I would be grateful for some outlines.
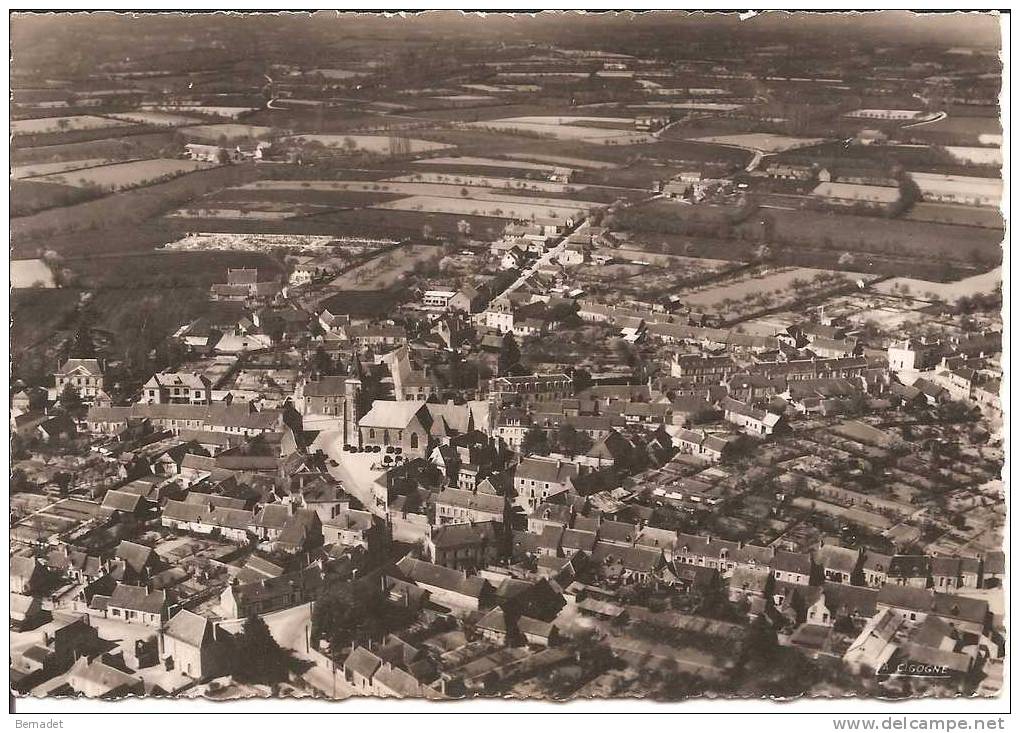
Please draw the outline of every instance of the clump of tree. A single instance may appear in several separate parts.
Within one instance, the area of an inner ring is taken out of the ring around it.
[[[290,653],[281,648],[272,635],[264,620],[253,613],[245,622],[242,632],[235,638],[235,658],[237,662],[236,678],[244,682],[268,684],[283,682],[287,680],[293,661]]]
[[[384,635],[386,628],[386,607],[381,591],[375,583],[353,581],[334,583],[327,587],[315,604],[312,616],[311,637],[314,644],[323,639],[329,643],[331,652],[335,656],[347,647]]]
[[[531,426],[525,434],[522,441],[522,450],[525,454],[532,455],[547,455],[551,452],[552,446],[545,430],[537,426]]]

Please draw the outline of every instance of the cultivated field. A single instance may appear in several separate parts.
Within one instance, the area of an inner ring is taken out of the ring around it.
[[[1003,235],[996,230],[914,221],[831,214],[820,212],[770,209],[768,213],[774,225],[774,238],[807,246],[842,249],[852,252],[867,252],[886,253],[900,257],[943,258],[954,261],[967,261],[976,253],[997,263],[1001,256],[1000,243]]]
[[[18,166],[33,164],[47,164],[55,162],[102,159],[109,160],[117,160],[159,157],[161,151],[176,144],[173,133],[168,127],[159,131],[118,137],[66,143],[40,145],[27,148],[15,148],[11,150],[11,163]],[[122,128],[114,128],[115,133]]]
[[[436,183],[390,180],[372,181],[312,181],[269,180],[256,182],[239,188],[243,190],[301,190],[324,191],[356,191],[377,192],[415,196],[419,195],[489,200],[511,200],[537,204],[564,205],[573,205],[577,208],[598,206],[598,202],[580,201],[570,199],[518,196],[501,191],[501,187],[489,187],[450,183]]]
[[[131,123],[99,116],[87,115],[76,115],[78,116],[54,117],[11,121],[11,132],[15,135],[28,135],[66,131],[93,130],[129,126]]]
[[[557,166],[562,166],[593,169],[612,169],[619,166],[611,162],[564,156],[541,154],[519,153],[511,153],[506,156],[514,160],[529,161],[538,161],[542,163],[548,163]]]
[[[800,138],[764,133],[747,133],[745,134],[726,135],[692,138],[696,142],[708,143],[762,151],[766,153],[777,153],[800,148],[813,146],[825,142],[825,139],[813,138]]]
[[[844,113],[843,117],[882,120],[887,120],[910,121],[917,120],[926,115],[925,111],[915,110],[889,109],[859,109]]]
[[[740,273],[728,279],[685,290],[677,293],[685,304],[695,309],[718,313],[727,319],[746,315],[759,310],[789,305],[819,292],[831,291],[833,287],[854,279],[872,280],[875,276],[852,273],[841,273],[811,268],[787,267],[763,267]]]
[[[232,123],[225,123],[221,124],[199,125],[180,128],[181,132],[195,138],[214,142],[224,137],[229,140],[248,139],[256,139],[266,136],[272,131],[270,127],[255,125],[247,125]]]
[[[637,104],[627,105],[631,109],[671,109],[691,111],[712,112],[730,112],[740,109],[746,105],[739,104],[686,101],[678,101],[667,102],[654,101]]]
[[[167,215],[171,218],[188,219],[231,219],[265,221],[280,221],[302,216],[315,212],[317,207],[291,205],[283,206],[274,206],[269,203],[265,203],[258,207],[247,205],[243,207],[191,207],[175,211]]]
[[[954,302],[961,297],[979,294],[992,294],[1002,283],[1002,274],[1001,267],[996,267],[990,271],[954,282],[943,283],[907,278],[896,278],[879,283],[872,288],[877,292],[889,295],[909,294],[913,297],[918,297],[927,299],[938,298],[948,303]]]
[[[374,153],[391,154],[420,153],[446,149],[453,147],[445,144],[416,139],[401,138],[379,135],[309,134],[294,135],[285,139],[309,143],[318,143],[331,148],[347,148],[353,151],[365,151]]]
[[[998,167],[1002,165],[1002,150],[998,147],[947,146],[941,148],[949,153],[956,161],[967,164]]]
[[[467,124],[469,126],[511,133],[522,133],[539,137],[602,144],[627,145],[648,142],[655,138],[649,134],[626,129],[619,129],[622,124],[632,125],[634,120],[627,118],[566,117],[525,116],[482,121]]]
[[[111,162],[103,157],[90,159],[64,161],[49,163],[41,163],[11,166],[11,179],[18,180],[78,170],[106,164]]]
[[[188,172],[213,167],[212,164],[198,161],[171,159],[152,159],[102,165],[85,169],[52,174],[35,178],[32,180],[81,187],[96,187],[112,190],[120,190],[171,178]]]
[[[192,105],[185,105],[181,106],[159,106],[143,107],[143,109],[150,109],[158,111],[173,113],[181,113],[186,114],[190,113],[230,119],[236,119],[247,113],[256,111],[258,108],[239,106],[214,106]]]
[[[977,207],[961,205],[930,203],[917,203],[902,218],[914,221],[939,223],[963,226],[988,228],[1002,232],[1003,228],[1003,221],[1000,211],[990,207]]]
[[[508,168],[522,170],[531,170],[550,173],[555,170],[557,166],[549,164],[545,164],[480,157],[465,156],[461,157],[443,157],[429,158],[415,161],[415,165],[474,166],[485,167]]]
[[[531,219],[552,218],[561,220],[575,216],[584,205],[577,207],[554,205],[547,203],[528,203],[524,197],[517,197],[498,200],[476,198],[457,198],[429,195],[421,195],[404,198],[393,202],[380,204],[373,208],[465,215],[484,216],[507,219]],[[592,208],[598,205],[588,202],[587,207]],[[547,199],[546,201],[554,202],[558,200]],[[557,201],[560,204],[571,202]]]
[[[17,289],[38,287],[51,288],[56,286],[51,269],[41,259],[29,259],[27,260],[11,260],[10,265],[10,281],[11,287]]]
[[[304,75],[318,75],[330,80],[343,80],[365,75],[366,72],[355,71],[346,69],[334,68],[320,68],[306,71]]]
[[[422,173],[395,177],[385,180],[396,182],[414,182],[447,184],[527,191],[562,193],[573,193],[577,187],[561,183],[523,179],[437,173]]]
[[[469,103],[489,101],[495,100],[497,98],[487,95],[457,94],[451,94],[447,95],[438,95],[431,98],[456,103]]]
[[[940,133],[974,139],[986,135],[1002,135],[1002,128],[998,119],[993,117],[970,117],[953,115],[938,121],[915,128],[913,132]]]
[[[525,196],[505,192],[499,189],[451,184],[380,181],[367,182],[357,181],[274,181],[258,181],[245,187],[241,190],[294,190],[383,193],[401,195],[407,198],[373,204],[375,208],[442,213],[467,214],[504,218],[561,217],[574,216],[578,211],[601,207],[600,202],[560,198]]]
[[[402,275],[412,270],[418,264],[434,259],[438,260],[442,255],[441,249],[433,246],[417,245],[406,245],[374,259],[335,278],[329,285],[345,290],[384,290],[394,285]]]
[[[118,113],[111,116],[119,120],[150,125],[172,127],[201,124],[203,120],[193,117],[158,111],[136,111],[124,113]]]
[[[394,244],[393,240],[380,240],[348,239],[329,236],[215,233],[189,233],[177,241],[167,244],[164,249],[172,251],[211,251],[224,250],[266,252],[288,249],[319,252],[341,248],[346,252],[358,254],[389,244]]]
[[[629,299],[644,300],[674,294],[689,279],[710,274],[732,265],[724,261],[650,254],[635,250],[613,249],[600,249],[596,253],[615,258],[617,262],[607,265],[585,264],[571,270],[572,285],[583,289],[588,296],[596,296],[600,302],[613,303],[625,301]]]

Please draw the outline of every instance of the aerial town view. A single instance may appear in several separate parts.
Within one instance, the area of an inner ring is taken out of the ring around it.
[[[526,699],[840,698],[995,697],[1003,688],[1007,644],[1003,401],[1003,253],[1000,16],[989,13],[940,16],[888,11],[857,14],[618,13],[461,14],[455,11],[401,16],[365,13],[214,14],[14,13],[10,19],[10,683],[15,699],[161,697],[188,701],[289,698]]]

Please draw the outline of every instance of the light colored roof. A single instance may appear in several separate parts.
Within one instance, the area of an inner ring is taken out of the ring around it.
[[[553,460],[546,460],[535,458],[524,458],[515,470],[515,479],[532,480],[553,483],[564,483],[578,475],[578,467],[572,463]]]
[[[365,511],[351,510],[339,511],[336,516],[323,523],[326,526],[334,527],[347,530],[358,530],[365,531],[370,530],[373,526],[373,514]]]
[[[87,683],[90,691],[98,689],[103,690],[102,694],[107,694],[121,689],[125,687],[131,688],[143,684],[142,679],[107,664],[98,657],[89,662],[84,656],[69,672],[68,680],[73,688],[76,684]]]
[[[818,564],[825,568],[829,568],[848,573],[852,572],[856,567],[859,556],[857,551],[833,545],[825,545],[816,552],[816,557]]]
[[[186,387],[190,389],[203,389],[208,386],[208,379],[198,374],[186,372],[166,372],[154,374],[147,382],[145,386],[153,384],[165,387]]]
[[[426,407],[431,415],[436,421],[443,420],[448,428],[458,433],[467,433],[472,422],[471,406],[467,404],[461,405],[444,403],[440,404],[427,403]]]
[[[140,495],[111,489],[105,494],[102,504],[103,510],[130,512],[134,512],[138,507],[143,498]]]
[[[12,577],[19,577],[26,578],[30,577],[39,570],[39,565],[34,558],[18,556],[12,556],[10,563],[10,571]]]
[[[486,521],[469,524],[450,524],[438,526],[433,529],[431,535],[431,542],[438,548],[455,548],[474,545],[494,543],[497,539],[500,523],[492,521]]]
[[[359,420],[359,426],[379,428],[407,429],[414,418],[423,410],[425,403],[417,401],[396,401],[374,400],[370,411]]]
[[[10,612],[25,614],[31,610],[33,604],[38,600],[31,596],[12,592],[10,594]]]
[[[205,509],[203,505],[174,500],[168,500],[163,510],[163,517],[170,520],[194,523],[199,521]]]
[[[475,493],[470,491],[450,488],[445,488],[437,497],[435,501],[436,505],[441,504],[502,515],[505,508],[505,500],[502,496],[480,493]]]
[[[182,608],[167,624],[164,633],[169,636],[197,647],[203,646],[210,628],[209,619]]]
[[[93,376],[101,376],[103,372],[98,360],[93,358],[85,359],[77,359],[73,358],[67,360],[60,368],[57,373],[59,375],[68,375],[76,371]]]

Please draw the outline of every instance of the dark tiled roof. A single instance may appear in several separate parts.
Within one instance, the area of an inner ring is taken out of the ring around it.
[[[108,607],[122,608],[149,614],[160,614],[166,606],[166,595],[164,591],[157,591],[149,592],[144,588],[118,583],[108,602]]]
[[[489,586],[488,582],[478,576],[469,576],[465,573],[406,556],[397,563],[397,568],[415,583],[427,585],[459,593],[472,598],[480,598]]]

